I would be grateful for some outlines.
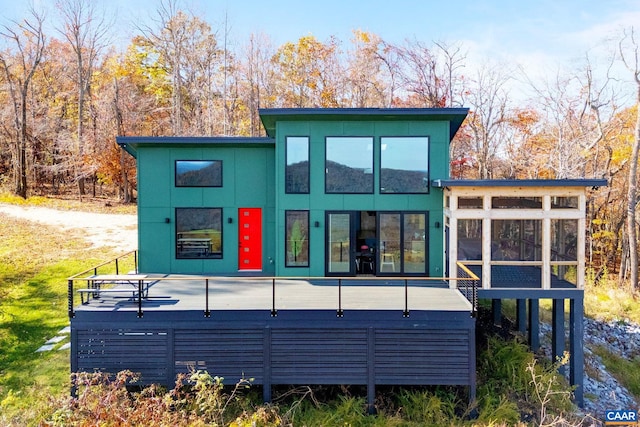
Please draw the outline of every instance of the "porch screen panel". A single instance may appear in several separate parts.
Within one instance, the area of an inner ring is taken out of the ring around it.
[[[328,238],[327,253],[328,264],[327,268],[329,273],[349,273],[351,270],[352,258],[351,260],[350,223],[351,215],[348,213],[328,213]]]
[[[458,228],[457,232],[458,240],[458,260],[468,260],[477,261],[482,260],[482,219],[459,219],[457,222]]]
[[[540,220],[492,220],[491,259],[497,261],[532,261],[541,262],[542,258],[542,229]]]
[[[403,224],[404,247],[403,256],[403,271],[406,273],[426,273],[426,243],[427,239],[426,232],[426,214],[420,213],[404,213]]]
[[[551,243],[550,247],[551,253],[551,284],[555,283],[556,280],[567,282],[577,285],[577,274],[578,262],[577,251],[578,219],[551,219]]]

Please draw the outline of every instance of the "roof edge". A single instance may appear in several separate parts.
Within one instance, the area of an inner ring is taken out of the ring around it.
[[[588,178],[575,178],[571,179],[488,179],[484,180],[460,179],[462,180],[448,179],[444,180],[440,179],[432,181],[432,185],[437,188],[454,187],[591,187],[595,188],[608,186],[608,182],[606,179]]]

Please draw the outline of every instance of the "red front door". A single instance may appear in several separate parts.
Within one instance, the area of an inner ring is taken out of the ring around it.
[[[239,263],[238,270],[262,270],[262,223],[261,208],[239,208],[238,213],[239,256],[238,257]]]

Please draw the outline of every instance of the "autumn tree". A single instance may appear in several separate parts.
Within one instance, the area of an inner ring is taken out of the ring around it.
[[[258,108],[269,108],[276,104],[276,94],[275,73],[271,65],[271,58],[275,55],[275,51],[267,35],[261,34],[251,34],[242,52],[239,68],[239,78],[243,87],[244,104],[248,110],[245,119],[247,123],[241,127],[245,134],[253,136],[261,135],[263,131],[261,122],[258,113]]]
[[[15,48],[15,53],[8,50],[0,52],[0,65],[4,74],[4,84],[8,93],[13,111],[12,125],[11,152],[14,181],[14,193],[26,199],[28,191],[28,174],[27,153],[29,140],[28,113],[28,100],[30,85],[33,77],[40,64],[46,43],[46,39],[43,30],[44,17],[33,9],[30,9],[31,17],[20,23],[15,22],[12,27],[6,26],[0,31],[0,35]]]
[[[638,203],[638,192],[637,188],[638,174],[638,161],[640,150],[640,46],[637,42],[634,27],[629,30],[625,31],[619,45],[619,50],[622,61],[631,74],[635,85],[636,122],[629,167],[628,181],[627,206],[627,220],[628,250],[623,252],[629,257],[629,279],[633,289],[637,289],[638,285],[638,257],[637,226],[636,211]]]
[[[385,73],[387,69],[384,59],[385,44],[379,36],[365,31],[358,30],[353,32],[352,44],[353,48],[347,55],[346,62],[346,83],[344,96],[348,99],[349,106],[354,108],[377,107],[387,107],[391,98],[390,87]]]
[[[477,178],[482,179],[498,178],[494,174],[493,166],[502,153],[504,137],[509,121],[510,112],[506,87],[510,79],[502,67],[488,63],[478,69],[475,77],[470,79],[470,85],[462,102],[470,108],[469,115],[466,122],[471,136],[472,154],[477,173]],[[439,96],[433,99],[438,100]]]
[[[408,41],[402,46],[395,47],[400,60],[399,74],[404,91],[412,98],[415,107],[439,108],[460,105],[461,99],[453,100],[461,79],[458,73],[463,64],[465,57],[459,46],[450,47],[444,43],[437,43],[432,47],[419,40]]]
[[[177,1],[167,0],[160,3],[155,20],[156,27],[139,27],[142,34],[138,41],[138,45],[147,51],[151,62],[167,71],[167,81],[171,90],[171,135],[193,135],[214,133],[215,118],[207,113],[208,100],[215,95],[220,96],[220,81],[215,75],[220,66],[220,53],[215,35],[208,24],[192,14],[178,9]]]
[[[107,42],[108,31],[110,24],[105,19],[103,14],[99,14],[95,8],[95,3],[89,0],[61,0],[56,4],[62,18],[62,26],[58,31],[72,48],[75,79],[77,94],[77,118],[74,155],[74,173],[80,195],[85,195],[85,179],[93,174],[93,168],[88,164],[86,153],[87,144],[85,130],[87,115],[86,111],[91,91],[92,79],[102,50]]]
[[[296,43],[290,42],[286,43],[278,49],[272,60],[276,73],[279,77],[279,95],[282,107],[340,107],[341,103],[339,97],[341,93],[336,83],[341,73],[337,59],[338,42],[332,37],[326,44],[318,41],[313,35],[301,37]]]

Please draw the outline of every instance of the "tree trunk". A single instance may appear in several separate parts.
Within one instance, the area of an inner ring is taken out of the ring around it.
[[[633,289],[638,289],[638,254],[637,227],[636,218],[637,196],[637,178],[638,160],[640,145],[640,82],[637,82],[637,107],[636,116],[635,139],[633,145],[629,170],[628,204],[627,211],[627,230],[629,242],[630,283]]]

